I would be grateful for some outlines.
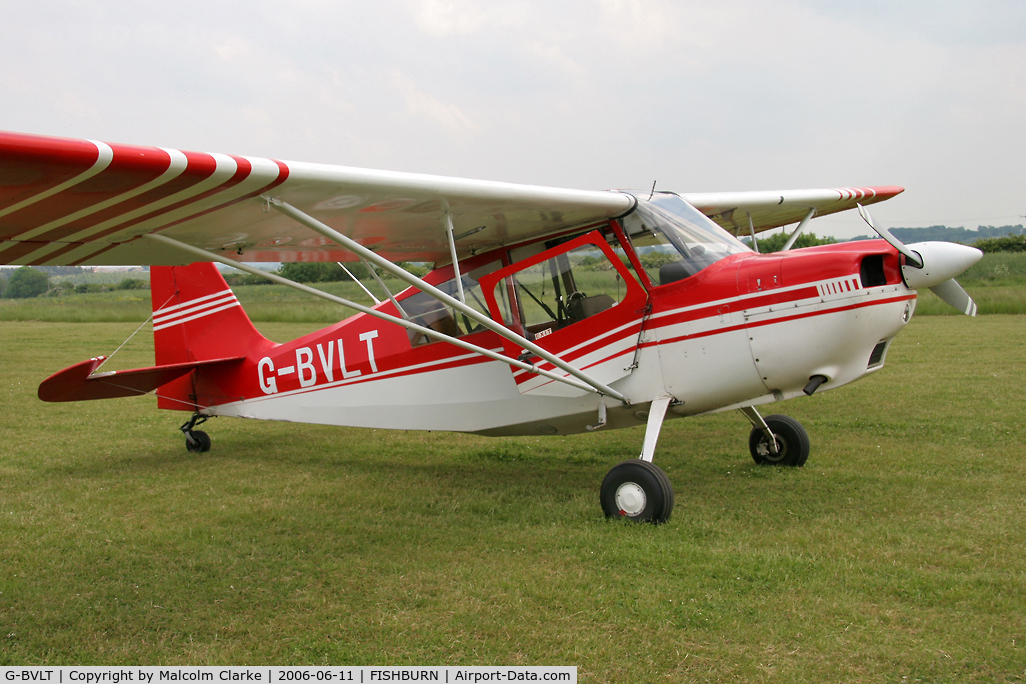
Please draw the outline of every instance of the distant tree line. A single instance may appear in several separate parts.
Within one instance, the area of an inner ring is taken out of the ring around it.
[[[352,281],[350,275],[335,262],[304,262],[300,263],[283,263],[275,273],[294,282],[305,283],[336,282]],[[270,280],[259,276],[246,273],[229,273],[223,275],[230,286],[271,284]],[[368,269],[362,262],[346,263],[346,267],[357,280],[365,281],[372,278]],[[397,262],[400,267],[418,276],[424,276],[429,270],[425,265],[407,262]],[[380,269],[375,269],[378,275],[384,279],[393,277]]]
[[[1026,235],[1020,234],[1018,235],[1010,234],[1004,237],[999,237],[979,239],[971,244],[985,253],[1002,252],[1026,252]]]
[[[790,232],[780,232],[769,235],[757,235],[757,245],[759,253],[767,253],[778,252],[783,248],[790,236]],[[803,232],[797,239],[791,249],[797,249],[827,244],[833,244],[838,241],[831,237],[819,237],[813,232]],[[744,242],[750,246],[751,238],[742,238]]]
[[[22,266],[9,275],[2,293],[3,298],[16,299],[35,297],[45,293],[49,288],[49,278],[46,273],[29,266]]]
[[[909,243],[931,241],[941,241],[954,242],[976,246],[982,248],[977,243],[994,238],[1003,238],[1007,236],[1019,236],[1026,235],[1026,230],[1023,225],[990,226],[980,226],[975,230],[970,230],[963,227],[949,227],[940,225],[918,228],[890,228],[890,232],[902,242]],[[861,235],[852,240],[874,239],[877,235]]]
[[[115,284],[81,283],[62,282],[54,284],[50,283],[50,275],[72,275],[90,272],[79,267],[40,267],[24,266],[12,271],[0,272],[0,297],[8,299],[22,299],[43,296],[58,296],[66,294],[77,294],[95,292],[106,292],[114,290],[126,290],[149,289],[149,282],[140,279],[126,278]]]
[[[970,230],[963,227],[949,227],[940,225],[921,228],[891,228],[890,232],[901,241],[906,242],[939,241],[959,242],[965,244],[973,244],[982,239],[1003,237],[1007,235],[1022,235],[1024,231],[1023,225],[989,226],[980,226],[975,230]]]
[[[979,226],[977,230],[968,230],[962,227],[933,226],[925,228],[892,228],[891,233],[904,242],[942,241],[957,242],[974,246],[984,252],[1026,252],[1026,230],[1020,225],[992,226]]]

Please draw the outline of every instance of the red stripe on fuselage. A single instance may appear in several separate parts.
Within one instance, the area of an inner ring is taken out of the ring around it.
[[[753,322],[747,322],[738,325],[669,338],[664,340],[642,344],[646,347],[677,343],[683,341],[751,328],[760,327],[806,318],[830,314],[862,308],[916,299],[916,294],[909,294],[885,299],[859,303],[822,310],[786,316]]]

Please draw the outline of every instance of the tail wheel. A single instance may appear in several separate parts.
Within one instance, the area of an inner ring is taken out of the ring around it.
[[[186,447],[189,452],[194,452],[199,453],[209,451],[211,446],[211,440],[206,432],[198,430],[192,430],[186,434]]]
[[[674,494],[672,486],[667,476],[660,468],[649,462],[639,459],[632,459],[618,464],[606,476],[601,486],[600,499],[604,514],[610,518],[623,518],[637,522],[650,522],[656,524],[665,522],[670,518],[674,504]]]
[[[776,438],[777,453],[773,454],[768,437],[760,428],[754,428],[750,435],[749,444],[751,455],[757,464],[779,465],[799,468],[805,464],[810,454],[811,446],[807,432],[797,420],[785,415],[770,415],[765,418],[765,422]]]

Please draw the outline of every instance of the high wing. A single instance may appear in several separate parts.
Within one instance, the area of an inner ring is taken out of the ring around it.
[[[181,265],[197,258],[168,244],[140,237],[155,233],[236,261],[351,261],[354,253],[270,207],[271,200],[291,206],[389,260],[447,263],[451,260],[447,218],[451,220],[456,254],[463,257],[629,214],[637,201],[630,193],[564,189],[197,152],[0,132],[0,264],[61,265]],[[822,215],[880,201],[901,192],[901,188],[691,194],[684,198],[733,233],[747,233],[749,213],[757,231],[801,220],[812,207]]]
[[[887,200],[903,192],[904,188],[893,186],[775,191],[711,193],[690,193],[681,196],[715,222],[735,235],[746,235],[750,233],[749,216],[756,233],[801,221],[806,217],[811,209],[815,209],[816,217],[856,208],[858,204],[867,205]]]
[[[451,217],[458,254],[471,254],[627,214],[635,204],[633,196],[618,192],[582,191],[216,154],[0,132],[0,264],[60,265],[179,264],[194,262],[195,257],[140,237],[155,232],[181,242],[242,261],[352,261],[353,254],[269,207],[265,197],[286,202],[392,261],[448,261],[450,253],[445,212]]]

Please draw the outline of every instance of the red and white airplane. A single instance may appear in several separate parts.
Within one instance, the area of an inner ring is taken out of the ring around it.
[[[755,407],[842,386],[884,367],[888,347],[912,316],[918,288],[929,288],[965,313],[975,315],[975,304],[953,279],[982,256],[976,249],[949,243],[901,244],[883,229],[880,239],[759,255],[735,237],[797,222],[792,241],[814,216],[855,208],[873,225],[863,207],[903,192],[899,187],[700,194],[568,190],[0,132],[0,263],[42,265],[151,264],[155,367],[98,373],[103,356],[66,368],[41,383],[38,396],[45,401],[75,401],[157,393],[159,408],[188,411],[193,417],[182,427],[190,451],[209,450],[210,438],[196,427],[212,415],[379,428],[458,431],[487,435],[549,435],[646,425],[640,456],[614,466],[601,486],[601,504],[607,516],[658,522],[669,519],[675,495],[666,475],[652,461],[663,419],[736,409],[751,420],[750,451],[756,462],[801,467],[809,456],[809,439],[801,424],[786,416],[761,416]],[[213,262],[231,265],[359,312],[320,331],[281,345],[264,338],[251,323]],[[246,262],[351,261],[361,260],[409,286],[399,292],[383,287],[379,303],[368,307],[255,269]],[[422,279],[396,265],[398,261],[434,264]]]

